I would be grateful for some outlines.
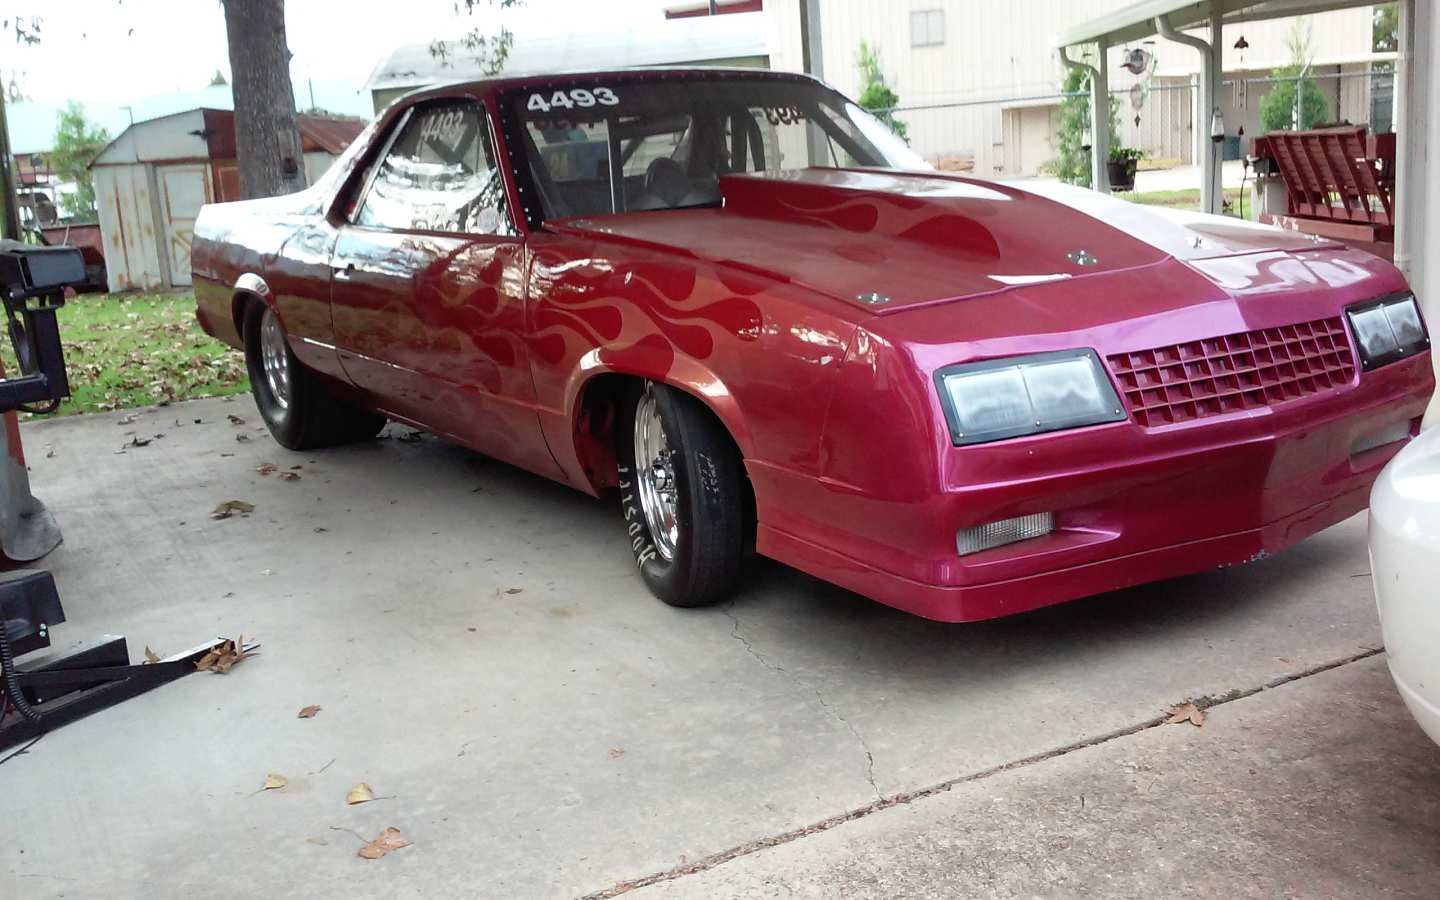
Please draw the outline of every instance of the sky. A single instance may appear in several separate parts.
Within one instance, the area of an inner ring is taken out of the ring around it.
[[[219,0],[0,0],[0,22],[41,17],[41,43],[35,47],[17,46],[10,30],[0,34],[0,76],[6,84],[17,73],[23,94],[37,101],[120,105],[140,97],[203,88],[217,70],[230,77],[223,13]],[[622,30],[627,20],[661,20],[664,7],[677,5],[681,0],[529,0],[525,6],[501,13],[484,9],[472,16],[456,10],[455,0],[286,0],[287,30],[296,87],[310,79],[354,90],[357,106],[345,112],[369,114],[371,102],[361,89],[372,68],[395,46],[461,36],[475,23],[488,31],[496,28],[488,23],[503,21],[517,36],[548,35],[577,30]]]

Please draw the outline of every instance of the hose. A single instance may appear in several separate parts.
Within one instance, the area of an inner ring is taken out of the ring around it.
[[[10,703],[22,717],[34,721],[39,721],[43,715],[31,706],[22,691],[10,646],[8,632],[3,621],[0,621],[0,672],[3,672],[4,682],[4,693],[9,699]]]

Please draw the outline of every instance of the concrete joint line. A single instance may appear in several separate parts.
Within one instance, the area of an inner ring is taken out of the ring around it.
[[[807,837],[896,806],[904,805],[951,790],[955,786],[977,781],[1136,734],[1164,724],[1169,716],[1164,713],[1123,728],[954,778],[911,792],[882,797],[875,802],[793,830],[747,842],[698,860],[611,886],[582,896],[581,900],[602,900],[615,897],[643,887],[700,873],[741,857]],[[1319,674],[1371,658],[1384,652],[1384,647],[1376,647],[1273,679],[1251,688],[1236,689],[1190,700],[1201,710],[1230,703]],[[725,611],[735,624],[731,634],[745,644],[748,651],[768,667],[782,672],[786,670],[765,660],[738,631],[740,623],[728,606]],[[874,787],[872,758],[871,783]],[[822,696],[821,703],[829,709]]]

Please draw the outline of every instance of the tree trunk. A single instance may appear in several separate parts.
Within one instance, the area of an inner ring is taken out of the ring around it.
[[[302,190],[305,186],[304,159],[297,125],[284,18],[284,0],[223,0],[231,70],[240,189],[243,198],[271,196]]]

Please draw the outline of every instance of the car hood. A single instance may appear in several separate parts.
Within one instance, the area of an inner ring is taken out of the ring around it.
[[[815,168],[722,177],[722,208],[636,213],[560,221],[555,227],[659,247],[801,285],[877,315],[928,305],[1002,293],[1033,285],[1139,270],[1180,260],[1214,282],[1204,262],[1236,255],[1314,250],[1321,246],[1309,238],[1233,219],[1139,206],[1082,188],[1047,182],[993,182],[941,173]]]

